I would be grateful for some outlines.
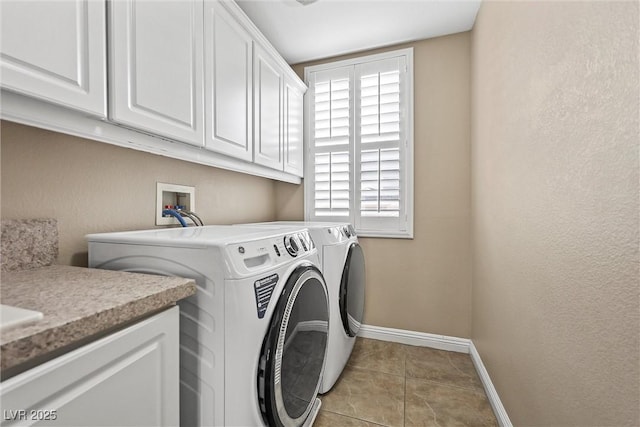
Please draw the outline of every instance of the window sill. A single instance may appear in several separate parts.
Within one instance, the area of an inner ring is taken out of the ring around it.
[[[412,240],[414,237],[412,232],[396,232],[382,231],[364,230],[360,230],[356,229],[356,233],[358,237],[371,238],[380,238],[403,239],[407,239]]]

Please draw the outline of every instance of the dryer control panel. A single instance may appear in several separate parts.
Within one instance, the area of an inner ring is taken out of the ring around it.
[[[321,237],[320,235],[321,240],[320,244],[330,244],[343,243],[349,240],[356,240],[357,236],[356,232],[354,228],[351,224],[345,224],[343,225],[338,225],[324,228]]]
[[[339,227],[341,234],[347,238],[357,237],[355,229],[351,224],[350,224]]]

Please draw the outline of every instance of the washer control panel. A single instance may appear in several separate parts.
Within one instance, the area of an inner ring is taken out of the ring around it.
[[[300,253],[305,253],[313,249],[315,246],[312,239],[307,231],[302,232],[289,234],[284,236],[284,246],[288,254],[293,257],[297,257]]]
[[[234,266],[233,270],[238,274],[247,274],[276,267],[279,264],[288,262],[295,258],[305,255],[315,250],[316,246],[307,230],[303,230],[290,233],[279,233],[273,237],[239,243],[228,244],[226,251],[230,266]]]

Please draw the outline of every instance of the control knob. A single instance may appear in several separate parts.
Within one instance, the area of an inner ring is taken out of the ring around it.
[[[298,236],[299,241],[304,251],[305,251],[309,250],[308,245],[306,241],[306,239],[303,233],[299,233]]]
[[[284,237],[284,245],[287,251],[292,257],[296,257],[297,256],[300,249],[300,246],[295,235],[288,235]]]

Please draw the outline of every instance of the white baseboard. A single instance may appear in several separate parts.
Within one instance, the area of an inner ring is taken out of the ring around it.
[[[477,372],[482,382],[486,394],[491,405],[500,427],[511,427],[513,426],[495,388],[485,367],[477,350],[472,342],[470,342],[469,352]]]
[[[469,353],[470,340],[468,339],[419,332],[390,328],[366,325],[362,325],[357,336],[368,338],[411,345],[428,347],[443,350],[464,353]]]
[[[443,350],[470,354],[472,360],[475,368],[482,383],[486,394],[500,427],[513,427],[511,422],[476,348],[471,340],[462,338],[439,335],[419,332],[375,326],[367,325],[362,325],[359,331],[358,336],[360,337],[411,345],[428,347]]]

